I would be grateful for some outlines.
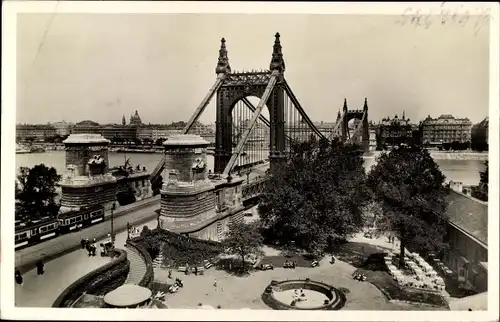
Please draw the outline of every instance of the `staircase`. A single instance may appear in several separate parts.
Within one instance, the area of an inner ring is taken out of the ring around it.
[[[127,249],[127,259],[129,260],[130,266],[128,275],[125,284],[133,284],[138,285],[146,273],[146,264],[144,260],[140,254],[134,248],[129,246]]]
[[[153,261],[153,268],[158,268],[162,267],[163,260],[163,256],[161,254],[157,256]]]

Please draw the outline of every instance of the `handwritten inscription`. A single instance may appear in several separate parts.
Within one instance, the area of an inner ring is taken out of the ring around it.
[[[446,2],[442,2],[439,8],[433,9],[421,9],[409,7],[405,9],[403,13],[397,20],[397,24],[404,25],[412,25],[416,27],[422,27],[426,29],[432,26],[452,24],[463,27],[467,25],[472,25],[474,34],[475,35],[485,26],[489,23],[491,8],[476,8],[468,9],[463,6],[465,5],[455,6],[448,6]]]

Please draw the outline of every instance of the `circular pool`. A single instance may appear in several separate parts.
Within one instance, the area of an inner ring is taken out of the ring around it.
[[[272,281],[263,294],[262,299],[267,305],[274,309],[281,310],[338,310],[344,306],[345,302],[345,295],[341,292],[333,287],[324,283],[307,279],[303,280]]]

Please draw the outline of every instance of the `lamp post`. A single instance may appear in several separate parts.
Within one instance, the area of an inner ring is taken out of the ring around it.
[[[130,224],[131,223],[127,222],[127,242],[130,238]]]
[[[116,208],[115,206],[115,202],[113,202],[111,209],[111,242],[114,248],[115,242],[114,223],[114,211]]]

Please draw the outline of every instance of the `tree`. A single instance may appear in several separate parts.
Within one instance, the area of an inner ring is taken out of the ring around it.
[[[292,144],[292,150],[288,160],[284,166],[271,170],[271,177],[264,192],[261,196],[259,207],[262,225],[265,230],[266,239],[283,244],[294,242],[295,246],[316,255],[321,254],[331,241],[344,239],[363,228],[363,208],[369,200],[369,195],[365,185],[365,173],[362,156],[357,146],[353,145],[345,145],[337,140],[331,142],[313,139],[306,142]]]
[[[233,222],[229,224],[229,229],[222,243],[225,249],[225,252],[229,254],[234,254],[240,256],[242,260],[242,270],[245,270],[245,257],[250,254],[260,254],[263,241],[262,235],[260,234],[258,224],[254,223],[249,224],[242,222]]]
[[[488,201],[488,195],[489,187],[488,189],[489,175],[489,163],[487,159],[484,164],[485,166],[485,170],[481,172],[480,173],[480,181],[478,186],[476,187],[472,187],[472,196],[480,200],[484,201]]]
[[[486,189],[488,189],[489,177],[489,162],[487,159],[484,164],[485,166],[485,170],[482,172],[480,172],[480,186],[481,184],[486,186]]]
[[[480,123],[474,125],[471,130],[471,149],[482,152],[483,151],[487,151],[488,149],[487,136],[487,129],[484,124]]]
[[[55,217],[59,210],[59,205],[56,204],[55,199],[57,195],[55,188],[57,183],[61,177],[53,167],[48,168],[44,164],[40,164],[33,167],[34,168],[20,167],[20,173],[17,178],[16,187],[16,218],[27,221],[31,221],[45,217]]]
[[[406,246],[414,251],[435,251],[444,245],[443,240],[447,222],[446,208],[447,204],[445,198],[447,191],[443,185],[445,178],[431,156],[428,151],[417,146],[399,146],[388,153],[384,153],[379,156],[376,166],[368,173],[367,184],[371,189],[375,200],[381,206],[383,215],[378,220],[379,229],[393,233],[400,239],[400,265],[404,265],[404,250]]]

